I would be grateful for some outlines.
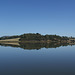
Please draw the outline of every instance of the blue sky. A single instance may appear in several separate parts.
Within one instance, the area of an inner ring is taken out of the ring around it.
[[[75,0],[0,0],[0,36],[12,35],[16,35],[26,33],[34,33],[49,34],[55,34],[63,36],[74,36],[75,38]]]

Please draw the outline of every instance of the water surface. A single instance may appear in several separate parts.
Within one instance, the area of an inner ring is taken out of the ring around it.
[[[28,49],[29,46],[28,45],[24,47],[23,48],[23,44],[21,47],[15,47],[5,46],[7,47],[3,46],[0,46],[0,75],[75,75],[75,48],[74,44],[73,46],[68,46],[70,45],[66,46],[54,47],[48,48],[48,45],[47,48],[45,46],[41,48],[37,49],[39,48],[36,48],[37,46],[36,44],[35,48],[29,49],[31,48]]]

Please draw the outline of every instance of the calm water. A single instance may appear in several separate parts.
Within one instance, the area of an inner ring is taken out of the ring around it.
[[[39,49],[39,51],[36,47],[36,49],[31,49],[31,50],[27,48],[28,49],[24,49],[19,47],[15,47],[5,46],[7,47],[3,46],[0,46],[0,75],[75,75],[75,47],[74,45],[72,46],[62,46],[55,48],[44,48],[44,47]]]

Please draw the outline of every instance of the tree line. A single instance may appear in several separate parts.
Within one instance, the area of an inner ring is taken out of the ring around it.
[[[16,38],[20,38],[20,41],[48,41],[49,40],[54,41],[67,40],[69,39],[69,37],[56,35],[51,35],[45,34],[47,35],[42,35],[38,33],[29,33],[25,34],[12,36],[8,36],[0,37],[0,40],[11,39]]]
[[[47,35],[42,35],[38,33],[27,33],[29,34],[24,34],[20,36],[20,41],[49,41],[47,40],[56,41],[60,40],[58,41],[63,40],[68,40],[69,38],[65,36],[62,36],[62,37],[58,35],[51,35],[45,34]]]

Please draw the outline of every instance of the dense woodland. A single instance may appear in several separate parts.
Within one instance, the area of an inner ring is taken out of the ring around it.
[[[28,34],[24,34],[20,36],[20,41],[49,41],[49,40],[53,41],[57,41],[60,40],[58,41],[63,40],[68,40],[69,38],[65,36],[62,37],[57,35],[42,35],[38,33],[35,34],[33,33],[34,34],[30,33]]]
[[[48,35],[47,33],[46,35],[42,35],[38,33],[27,33],[27,34],[22,34],[22,35],[14,35],[14,36],[3,36],[3,37],[0,37],[1,42],[4,42],[5,39],[5,42],[7,42],[6,39],[12,39],[12,42],[21,42],[21,43],[51,43],[51,42],[60,42],[60,43],[72,43],[72,42],[75,42],[75,37],[59,36],[59,35]],[[10,40],[8,40],[8,42],[11,42]],[[14,41],[15,39],[16,41]],[[2,41],[3,40],[3,41]]]
[[[42,35],[38,33],[27,33],[29,34],[25,34],[13,36],[6,36],[0,37],[0,40],[11,39],[16,38],[20,38],[19,42],[20,41],[51,41],[49,40],[54,41],[67,40],[69,39],[69,37],[63,36],[62,37],[57,35],[47,35],[49,34],[45,35]]]
[[[20,40],[28,41],[33,40],[39,41],[44,40],[56,40],[60,39],[63,40],[68,40],[68,37],[64,36],[63,37],[56,35],[47,35],[49,34],[45,35],[42,35],[38,33],[34,34],[36,33],[27,33],[29,34],[25,34],[18,36],[20,35],[10,36],[6,36],[0,37],[0,40],[11,39],[16,38],[20,38]]]

